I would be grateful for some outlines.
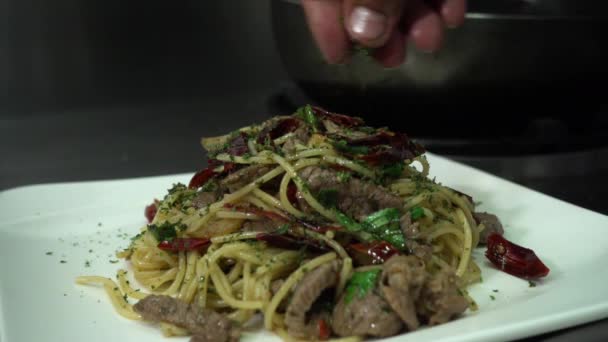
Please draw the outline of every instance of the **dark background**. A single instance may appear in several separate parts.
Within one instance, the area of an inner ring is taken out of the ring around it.
[[[0,190],[24,185],[54,182],[136,177],[196,171],[204,165],[205,157],[199,143],[199,137],[220,134],[276,114],[286,114],[285,94],[298,92],[284,68],[273,39],[269,1],[150,1],[0,0],[0,33],[0,76]],[[491,142],[481,153],[459,153],[459,149],[444,148],[451,143],[416,135],[431,150],[581,206],[608,214],[608,149],[603,138],[599,144],[546,153],[529,153],[502,155]],[[579,328],[547,334],[533,339],[548,341],[602,341],[608,338],[606,320]],[[558,140],[563,129],[558,121],[546,119],[527,128],[532,135],[549,130]],[[403,123],[431,118],[433,113],[414,112],[403,118]],[[595,118],[594,125],[607,125],[604,112],[590,114]],[[400,128],[400,119],[391,117],[391,125]]]

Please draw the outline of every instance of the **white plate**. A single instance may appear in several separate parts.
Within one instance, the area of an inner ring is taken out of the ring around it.
[[[174,182],[188,182],[190,175],[174,175],[150,178],[29,186],[0,193],[0,340],[5,342],[26,341],[111,341],[116,340],[167,341],[156,328],[148,324],[124,319],[116,314],[101,288],[75,285],[74,278],[79,275],[92,274],[112,277],[123,264],[111,262],[115,250],[126,247],[132,237],[144,223],[143,208],[155,197],[161,197]],[[480,248],[475,255],[482,267],[483,282],[472,287],[471,293],[481,307],[478,311],[446,324],[390,338],[395,341],[494,341],[520,338],[608,317],[608,273],[604,265],[608,259],[608,217],[552,198],[471,168],[440,157],[429,155],[432,175],[445,184],[472,195],[478,201],[482,201],[481,209],[496,213],[506,226],[506,236],[512,241],[534,249],[551,270],[550,275],[535,287],[530,287],[528,282],[495,270],[485,259]],[[249,339],[266,340],[267,334],[248,335]]]

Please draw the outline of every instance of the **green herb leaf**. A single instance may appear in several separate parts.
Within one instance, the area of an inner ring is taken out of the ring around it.
[[[412,220],[417,220],[425,216],[425,213],[423,208],[418,206],[415,206],[410,209],[410,212]]]
[[[317,194],[316,198],[324,207],[329,208],[333,208],[337,206],[338,196],[338,191],[334,189],[321,189]]]
[[[307,106],[301,107],[296,111],[296,115],[306,122],[308,125],[312,127],[315,132],[317,131],[318,125],[318,120],[310,105],[305,105]]]
[[[381,270],[379,269],[362,272],[355,272],[348,282],[345,289],[345,301],[347,304],[351,302],[354,297],[362,298],[372,289],[373,289],[377,281],[379,274]]]

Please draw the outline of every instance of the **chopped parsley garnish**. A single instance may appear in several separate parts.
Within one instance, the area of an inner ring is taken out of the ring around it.
[[[396,162],[398,163],[388,164],[383,166],[379,169],[378,174],[380,181],[383,182],[394,179],[399,178],[403,173],[405,166],[404,162]]]
[[[411,219],[413,220],[417,220],[425,216],[424,208],[417,206],[410,208]]]
[[[137,234],[131,238],[131,241],[134,241],[139,239],[144,233],[145,232],[141,232]]]
[[[321,189],[317,194],[316,198],[324,207],[329,208],[333,208],[337,206],[338,198],[338,191],[334,189]]]
[[[218,183],[213,179],[212,179],[203,184],[203,185],[200,190],[202,192],[211,192],[217,190],[218,186]]]
[[[166,241],[170,241],[177,237],[176,229],[181,231],[186,229],[186,225],[179,222],[177,223],[163,222],[161,225],[153,224],[148,225],[148,230],[155,238],[159,242]]]
[[[53,252],[51,251],[47,252],[44,254],[51,256],[49,255],[53,255]]]
[[[117,260],[109,260],[110,263],[114,264],[120,262]]]
[[[341,183],[345,183],[349,181],[352,177],[352,173],[343,171],[339,171],[337,174],[338,181]]]
[[[532,281],[528,281],[529,287],[536,287],[537,285],[536,283]]]
[[[490,296],[491,300],[495,300],[496,299],[495,296],[491,295]]]
[[[60,263],[64,264],[68,262],[65,260],[60,260]]]
[[[379,274],[381,270],[379,269],[362,272],[355,272],[350,279],[347,284],[345,290],[345,301],[347,304],[351,302],[354,297],[363,298],[375,285]]]

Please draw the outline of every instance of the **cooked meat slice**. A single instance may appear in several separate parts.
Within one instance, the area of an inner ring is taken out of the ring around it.
[[[270,289],[273,295],[276,294],[284,283],[286,281],[283,279],[276,279],[272,281],[270,285]]]
[[[400,332],[403,325],[398,315],[391,309],[389,305],[375,290],[371,290],[363,297],[354,296],[348,304],[343,294],[333,310],[332,319],[332,328],[335,334],[341,336],[364,335],[378,337],[385,337],[394,335]]]
[[[282,147],[284,151],[290,154],[294,153],[296,150],[296,145],[299,144],[306,145],[310,138],[309,130],[306,126],[302,125],[293,132],[293,136],[285,141]]]
[[[321,295],[324,290],[334,287],[338,281],[341,262],[338,260],[334,260],[326,264],[320,266],[306,274],[296,287],[286,310],[285,321],[289,334],[298,338],[318,338],[318,331],[317,320],[307,319],[307,314],[310,318],[310,310],[314,303]]]
[[[212,310],[196,306],[168,296],[160,295],[150,295],[141,300],[133,306],[134,310],[142,316],[144,320],[155,322],[167,322],[184,328],[188,330],[194,335],[191,341],[202,342],[211,342],[238,341],[239,332],[232,325],[231,321],[224,316]]]
[[[369,215],[376,211],[387,208],[396,208],[401,209],[402,205],[402,200],[385,188],[353,177],[344,182],[340,181],[337,171],[329,169],[325,169],[315,166],[310,166],[299,171],[299,176],[308,183],[309,188],[313,194],[322,189],[335,189],[338,193],[338,208],[347,214],[359,220],[362,220]]]
[[[399,316],[410,331],[418,328],[420,324],[417,316],[415,304],[420,295],[423,286],[427,278],[427,274],[424,261],[420,258],[412,255],[410,256],[394,256],[387,260],[383,266],[380,288],[384,297],[392,308]]]
[[[333,134],[351,139],[361,139],[369,136],[369,134],[361,131],[350,129],[352,128],[345,128],[330,120],[322,120],[323,126],[324,124],[325,129],[329,134]]]
[[[503,235],[504,231],[503,227],[500,221],[497,216],[489,213],[483,212],[473,213],[474,217],[478,224],[483,224],[485,228],[480,232],[480,238],[479,236],[480,243],[485,244],[487,241],[487,237],[493,233],[497,233]]]
[[[244,223],[242,227],[243,232],[244,231],[267,232],[271,232],[276,230],[285,223],[276,220],[272,220],[267,218],[263,218],[258,220],[249,220]]]
[[[407,213],[403,215],[400,219],[400,223],[401,229],[406,239],[413,239],[417,238],[420,232],[419,229],[419,222],[412,222],[411,215],[412,214],[408,211]]]
[[[256,164],[249,166],[245,167],[229,175],[221,181],[221,186],[227,188],[229,192],[233,192],[252,182],[263,175],[271,170],[271,166],[265,165]]]
[[[217,201],[221,198],[222,194],[221,190],[219,188],[214,191],[202,192],[198,193],[192,200],[192,205],[196,208],[200,209],[205,207]]]
[[[410,255],[414,255],[420,258],[425,262],[430,262],[433,254],[433,250],[431,246],[421,241],[415,240],[409,240],[405,239],[405,245]]]
[[[465,311],[469,305],[466,300],[458,291],[456,280],[453,270],[443,270],[438,273],[430,277],[425,284],[416,305],[418,314],[427,319],[429,325],[436,325],[446,322]]]

